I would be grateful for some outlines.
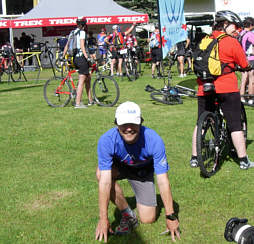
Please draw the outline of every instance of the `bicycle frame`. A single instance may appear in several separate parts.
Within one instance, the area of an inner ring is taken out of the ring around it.
[[[56,90],[56,93],[61,94],[72,94],[69,92],[65,91],[61,91],[62,88],[64,84],[67,80],[69,80],[73,90],[74,92],[76,89],[76,87],[74,81],[72,77],[72,74],[76,73],[78,71],[75,69],[73,70],[69,70],[68,73],[63,79],[59,85]],[[90,66],[91,70],[91,74],[95,72],[96,72],[97,75],[99,73],[99,71],[98,67],[96,63],[95,63]]]
[[[63,86],[68,79],[69,79],[73,90],[71,91],[76,91],[76,89],[72,76],[73,73],[78,72],[75,70],[70,70],[66,76],[65,78],[64,76],[64,78],[56,89],[55,93],[58,94],[72,94],[72,92],[65,91],[61,91],[63,87]]]

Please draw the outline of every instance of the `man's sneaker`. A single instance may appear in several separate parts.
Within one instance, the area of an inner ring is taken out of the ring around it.
[[[242,103],[245,103],[246,102],[245,98],[242,97],[241,100]]]
[[[249,105],[253,105],[254,104],[254,100],[250,99],[248,102]]]
[[[254,167],[254,162],[251,162],[248,158],[247,156],[248,163],[247,161],[247,163],[244,161],[240,161],[240,169],[242,169],[246,170],[250,168]]]
[[[79,104],[75,104],[74,108],[76,109],[80,109],[87,108],[87,106],[81,103]]]
[[[190,166],[193,168],[198,167],[198,162],[197,158],[193,158],[193,156],[190,160]]]
[[[134,210],[133,212],[134,216],[133,217],[126,213],[124,213],[120,221],[120,224],[117,228],[116,226],[115,234],[118,235],[124,235],[129,233],[135,228],[138,226],[138,220],[135,213],[134,214]]]
[[[90,101],[92,102],[89,101],[87,105],[90,106],[97,104],[96,103],[95,101]]]
[[[152,78],[155,79],[156,79],[156,77],[153,73],[152,75]]]

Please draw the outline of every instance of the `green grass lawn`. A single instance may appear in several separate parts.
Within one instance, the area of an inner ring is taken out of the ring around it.
[[[48,70],[41,73],[39,81],[35,82],[36,73],[26,73],[30,77],[28,82],[9,83],[5,82],[0,83],[0,243],[7,244],[50,243],[54,244],[85,243],[98,243],[95,239],[95,231],[98,219],[98,193],[95,172],[97,164],[97,142],[100,136],[113,126],[115,107],[109,108],[94,106],[87,109],[76,110],[69,106],[62,108],[52,108],[47,105],[43,97],[43,86],[46,79],[52,76],[52,72]],[[185,98],[183,104],[173,106],[154,103],[150,98],[150,94],[144,91],[145,86],[149,84],[158,88],[163,87],[163,79],[151,79],[151,69],[146,69],[144,75],[135,82],[128,82],[126,78],[118,82],[120,87],[120,98],[118,104],[127,100],[137,102],[141,107],[145,125],[157,131],[165,142],[170,169],[169,174],[173,195],[175,207],[179,213],[181,233],[181,243],[190,244],[202,244],[227,243],[223,235],[226,222],[232,217],[244,217],[249,219],[249,223],[254,225],[253,203],[254,187],[254,168],[247,171],[240,171],[236,162],[229,158],[224,162],[219,172],[210,179],[201,178],[199,170],[188,167],[191,154],[191,137],[197,114],[197,105],[195,99]],[[158,220],[153,224],[145,225],[141,224],[133,233],[124,237],[110,236],[109,243],[127,243],[138,244],[171,243],[171,237],[158,235],[165,230],[164,209],[159,198],[159,205]],[[248,121],[248,155],[254,161],[254,109],[246,106]],[[173,74],[173,83],[195,88],[195,77],[190,75],[182,79]],[[135,208],[135,201],[131,188],[126,181],[120,181],[131,207]],[[119,213],[111,203],[109,209],[109,217],[114,227],[119,223]]]

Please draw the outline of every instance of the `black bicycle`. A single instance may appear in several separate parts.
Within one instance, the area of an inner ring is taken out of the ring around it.
[[[9,52],[5,52],[4,50],[0,50],[0,82],[5,79],[7,79],[8,83],[9,83],[11,79],[14,82],[20,81],[23,75],[25,81],[27,81],[23,68],[22,68],[17,60],[16,55],[11,49]]]
[[[165,86],[165,87],[160,89],[156,89],[153,87],[149,85],[148,84],[145,88],[145,91],[150,92],[150,96],[154,101],[169,105],[171,105],[182,104],[183,102],[176,88],[175,87],[171,87]]]
[[[210,112],[206,111],[202,113],[198,121],[197,126],[197,135],[196,139],[197,153],[198,164],[200,168],[201,174],[203,177],[208,178],[215,174],[221,166],[222,159],[231,152],[233,157],[236,153],[232,142],[230,133],[228,128],[227,123],[222,112],[219,102],[215,100],[216,109],[215,112]],[[241,106],[241,117],[242,131],[243,129],[245,139],[247,139],[247,119],[245,110],[243,104]]]
[[[168,70],[168,77],[167,84],[164,79],[164,87],[160,89],[156,89],[148,84],[145,88],[145,91],[150,92],[151,97],[154,101],[169,105],[171,105],[182,104],[183,102],[181,98],[182,97],[189,97],[196,98],[196,91],[190,88],[184,87],[179,85],[173,86],[171,86],[171,82],[172,78],[171,74],[171,70]]]
[[[133,51],[130,49],[126,47],[118,52],[123,55],[123,64],[126,74],[127,78],[128,76],[129,81],[133,81],[137,79],[139,76],[137,62],[137,57],[133,56]]]

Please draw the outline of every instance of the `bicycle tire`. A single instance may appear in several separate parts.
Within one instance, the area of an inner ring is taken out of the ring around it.
[[[63,63],[60,58],[57,58],[55,61],[55,66],[57,71],[60,72],[61,71],[62,63]]]
[[[65,81],[59,90],[57,92],[57,89],[60,85],[63,78],[57,77],[53,77],[46,82],[44,86],[44,98],[49,106],[54,107],[63,107],[67,105],[70,101],[72,96],[71,95],[72,88],[71,87],[68,81]]]
[[[120,92],[118,84],[113,77],[100,75],[95,81],[94,81],[92,89],[93,96],[98,105],[108,107],[114,106],[117,102],[119,98],[120,94]]]
[[[150,93],[151,98],[155,101],[158,102],[169,105],[174,105],[181,104],[183,103],[181,98],[178,96],[168,94],[161,92],[156,92],[158,91]]]
[[[138,62],[137,66],[138,72],[138,76],[142,76],[143,74],[142,69],[141,62],[139,59]]]
[[[19,81],[21,80],[22,72],[21,74],[21,69],[20,65],[15,62],[12,62],[11,69],[10,67],[11,71],[10,72],[12,81],[15,82]]]
[[[248,128],[247,123],[247,117],[246,112],[244,106],[243,102],[242,104],[241,102],[241,123],[242,129],[244,134],[245,142],[247,141]]]
[[[134,81],[136,79],[135,75],[133,71],[133,63],[131,62],[127,62],[129,61],[125,62],[125,67],[126,75],[129,81]]]
[[[198,121],[197,126],[197,139],[196,137],[197,154],[198,164],[200,168],[201,175],[206,178],[208,178],[215,174],[219,167],[219,159],[217,147],[218,147],[218,132],[219,134],[218,127],[218,121],[216,116],[214,113],[205,111],[201,115]]]

